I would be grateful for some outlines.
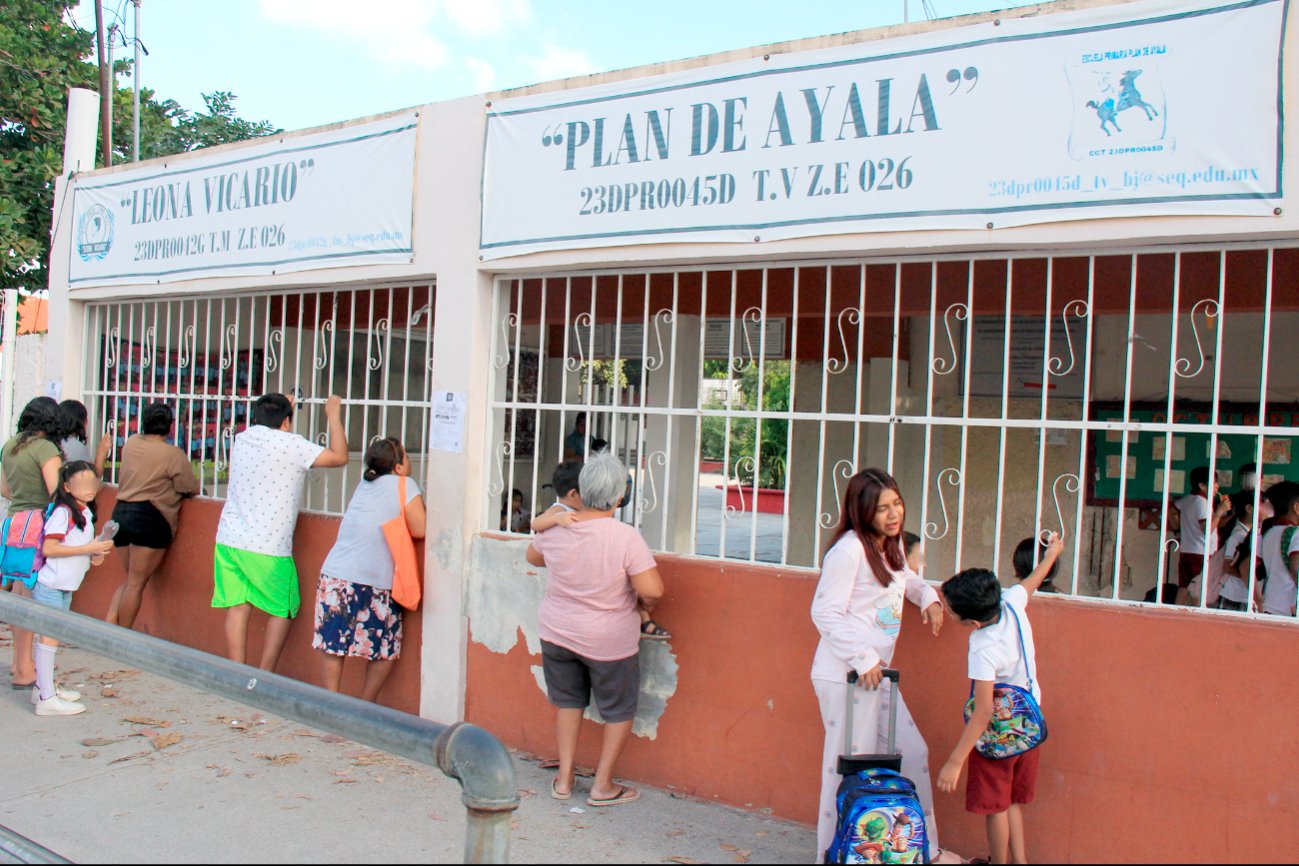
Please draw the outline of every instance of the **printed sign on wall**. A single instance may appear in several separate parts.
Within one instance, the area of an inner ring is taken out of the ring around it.
[[[490,109],[486,145],[481,252],[486,259],[544,250],[679,241],[745,242],[868,231],[998,227],[1101,217],[1180,214],[1271,215],[1281,196],[1282,120],[1279,107],[1282,43],[1288,0],[1222,1],[1154,0],[966,27],[496,102]]]

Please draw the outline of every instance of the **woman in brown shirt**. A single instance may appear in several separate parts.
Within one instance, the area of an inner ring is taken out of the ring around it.
[[[120,525],[115,544],[122,557],[127,580],[116,592],[106,618],[109,623],[132,628],[140,610],[144,588],[159,568],[176,533],[182,500],[199,492],[200,486],[185,452],[167,441],[174,427],[174,413],[166,403],[154,403],[145,407],[141,416],[141,434],[130,438],[122,448],[118,496],[112,519]]]

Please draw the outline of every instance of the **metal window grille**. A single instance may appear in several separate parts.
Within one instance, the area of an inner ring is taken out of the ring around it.
[[[938,580],[967,567],[992,567],[1010,583],[1012,553],[1021,541],[1063,529],[1069,542],[1053,586],[1078,598],[1139,603],[1157,586],[1176,581],[1182,537],[1172,527],[1195,468],[1217,471],[1223,492],[1237,489],[1241,465],[1256,461],[1262,486],[1299,478],[1293,423],[1299,420],[1299,366],[1286,350],[1299,322],[1299,252],[1287,246],[1241,245],[1095,253],[1029,253],[502,277],[495,284],[491,445],[484,529],[526,530],[527,516],[550,506],[549,475],[571,445],[586,453],[601,438],[630,467],[635,491],[619,516],[639,527],[656,550],[813,569],[836,533],[846,481],[859,467],[883,466],[896,475],[908,505],[907,528],[923,537],[927,578]],[[525,513],[510,519],[510,492],[522,493]],[[1251,598],[1262,577],[1246,565],[1243,575]],[[587,437],[574,433],[575,419],[585,413]],[[1191,601],[1209,610],[1206,592]],[[1244,518],[1257,539],[1258,518]]]
[[[229,475],[229,456],[235,435],[248,425],[253,401],[263,393],[280,392],[296,397],[294,431],[323,445],[328,443],[324,404],[332,393],[344,398],[343,418],[353,456],[345,472],[314,471],[305,493],[304,510],[340,515],[364,470],[362,458],[369,443],[385,436],[400,436],[420,473],[426,466],[432,379],[434,287],[414,286],[101,302],[86,305],[85,400],[91,414],[91,431],[104,431],[114,439],[107,474],[112,480],[121,446],[138,431],[142,407],[157,400],[171,404],[177,419],[173,442],[190,455],[205,495],[223,499]]]

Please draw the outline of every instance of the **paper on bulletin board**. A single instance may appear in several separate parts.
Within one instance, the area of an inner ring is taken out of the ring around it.
[[[1186,458],[1186,438],[1181,436],[1172,436],[1172,462],[1183,462]],[[1155,437],[1153,441],[1152,456],[1153,460],[1161,460],[1165,459],[1167,447],[1167,436],[1160,435]]]
[[[1287,439],[1267,438],[1264,442],[1263,461],[1264,465],[1272,466],[1281,465],[1289,466],[1291,462],[1291,441]]]
[[[1155,489],[1164,490],[1169,496],[1178,496],[1184,493],[1190,493],[1186,488],[1186,474],[1184,470],[1172,470],[1167,474],[1168,482],[1166,487],[1164,469],[1156,469],[1154,479]]]
[[[467,393],[439,392],[434,395],[430,428],[430,449],[453,453],[463,453],[465,449],[465,433],[468,398]]]

